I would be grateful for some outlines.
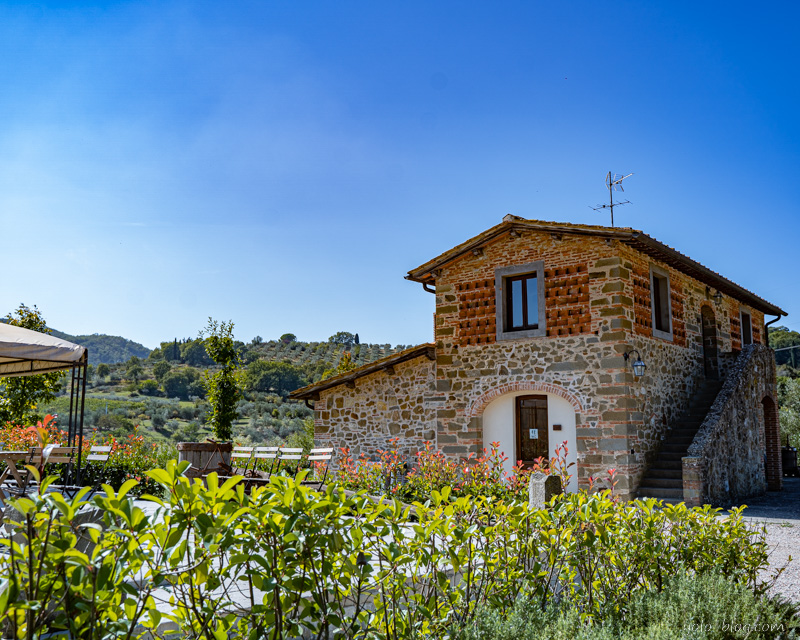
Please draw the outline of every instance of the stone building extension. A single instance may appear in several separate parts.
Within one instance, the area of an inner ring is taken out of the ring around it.
[[[409,460],[429,441],[449,456],[461,458],[499,441],[511,464],[544,452],[552,456],[556,446],[566,441],[576,474],[571,488],[588,487],[591,477],[602,477],[613,467],[619,479],[618,489],[625,498],[636,497],[642,479],[674,432],[704,380],[724,380],[733,372],[740,376],[739,356],[744,346],[765,344],[765,315],[784,316],[783,310],[638,230],[535,221],[507,215],[501,223],[410,271],[407,277],[435,295],[434,343],[410,349],[334,378],[295,391],[291,396],[314,402],[317,440],[373,458],[394,437]],[[758,383],[748,399],[730,409],[723,428],[702,447],[703,500],[721,500],[717,485],[724,482],[720,457],[730,456],[728,479],[737,477],[737,497],[779,486],[780,452],[768,443],[779,434],[766,405],[776,407],[774,366],[763,365],[773,354],[764,346],[757,357],[761,365],[749,376]],[[753,440],[750,452],[713,443],[739,432],[732,426],[749,415],[749,433],[765,434]],[[630,363],[640,357],[647,366],[644,376],[635,376]],[[683,478],[684,490],[697,491],[692,479]]]

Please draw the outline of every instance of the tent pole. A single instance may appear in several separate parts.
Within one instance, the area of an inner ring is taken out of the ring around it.
[[[74,434],[74,417],[73,417],[75,405],[76,381],[76,368],[72,366],[71,371],[70,402],[68,417],[68,439],[67,446],[73,446]]]
[[[87,380],[88,348],[84,352],[80,367],[81,383],[81,393],[79,414],[77,416],[77,431],[78,439],[77,466],[76,485],[80,485],[82,448],[83,442],[84,418],[85,401]]]

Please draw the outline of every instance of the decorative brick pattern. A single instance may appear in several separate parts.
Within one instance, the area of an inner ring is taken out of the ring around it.
[[[677,345],[682,347],[686,345],[686,330],[684,318],[685,308],[685,298],[683,294],[683,288],[680,280],[676,279],[676,281],[671,283],[671,290],[670,295],[671,299],[673,338],[673,342]]]
[[[730,305],[730,325],[731,347],[733,351],[740,351],[742,347],[741,332],[741,323],[739,313],[738,305]]]
[[[494,279],[482,279],[470,282],[457,283],[453,286],[457,294],[459,309],[458,313],[459,321],[458,326],[461,346],[480,344],[490,344],[495,341],[496,333],[496,312]]]
[[[633,289],[634,311],[634,320],[635,332],[640,335],[650,336],[652,332],[651,289],[649,271],[645,265],[637,264],[633,269]]]
[[[591,317],[589,309],[589,281],[588,268],[586,264],[578,264],[559,268],[545,269],[545,289],[547,337],[591,333]]]

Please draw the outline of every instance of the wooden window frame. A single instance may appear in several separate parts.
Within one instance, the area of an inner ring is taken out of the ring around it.
[[[544,284],[544,264],[542,260],[528,264],[495,269],[496,317],[496,337],[497,341],[546,336],[546,322]],[[530,293],[526,284],[523,284],[523,316],[527,322],[526,326],[512,329],[509,321],[511,298],[511,283],[516,280],[524,280],[536,276],[536,288],[538,317],[534,323],[528,318],[527,297]]]
[[[671,303],[671,285],[669,272],[659,267],[651,265],[650,270],[650,294],[651,310],[652,332],[652,336],[669,341],[673,341],[673,325]],[[657,283],[656,278],[662,279],[666,281],[666,300],[659,300],[662,308],[665,307],[667,323],[667,330],[656,328],[661,322],[657,315],[656,302],[656,296],[662,296],[660,291],[657,295],[655,290]]]
[[[537,307],[537,316],[534,323],[531,323],[528,314],[528,302],[529,296],[528,283],[532,277],[536,277],[536,284],[537,290],[534,295],[538,296],[538,292],[539,280],[536,274],[527,273],[519,275],[507,277],[507,281],[505,289],[506,297],[505,303],[506,321],[506,325],[508,331],[520,331],[537,330],[539,322]],[[522,284],[521,288],[522,304],[522,324],[518,327],[511,327],[511,315],[513,303],[513,283],[519,280]]]
[[[742,348],[743,347],[754,343],[753,334],[753,327],[752,314],[748,309],[740,308],[740,340]],[[747,325],[749,330],[749,340],[745,342],[745,329],[744,316],[748,316],[748,321]]]

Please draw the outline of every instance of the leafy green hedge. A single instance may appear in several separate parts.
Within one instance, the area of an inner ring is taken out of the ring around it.
[[[505,617],[522,598],[543,610],[566,602],[582,625],[598,624],[632,614],[635,599],[662,589],[675,576],[717,574],[760,594],[759,574],[768,564],[763,531],[751,529],[736,510],[727,518],[710,508],[694,509],[648,501],[618,503],[605,494],[559,496],[544,510],[530,510],[527,505],[465,495],[451,501],[448,487],[417,508],[417,523],[400,503],[377,504],[362,493],[348,498],[342,489],[329,485],[322,494],[292,478],[277,476],[246,494],[239,477],[220,485],[212,473],[205,486],[180,475],[186,466],[172,462],[147,474],[163,488],[165,499],[152,498],[156,511],[148,515],[127,497],[135,482],[90,499],[101,520],[98,525],[78,524],[85,493],[69,501],[55,492],[14,501],[22,519],[0,559],[0,621],[8,625],[7,637],[27,638],[62,629],[72,638],[117,638],[136,628],[157,630],[168,620],[187,638],[366,638],[457,637],[488,609]]]

